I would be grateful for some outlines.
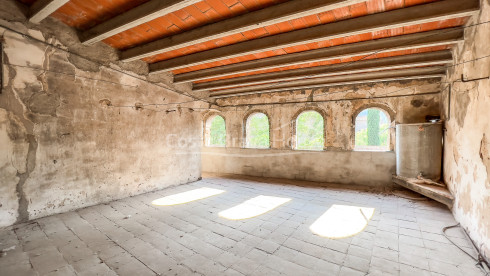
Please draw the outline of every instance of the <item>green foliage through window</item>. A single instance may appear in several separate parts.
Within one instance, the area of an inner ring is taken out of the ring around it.
[[[223,118],[224,117],[222,117],[218,115],[213,118],[211,118],[211,122],[209,128],[209,146],[220,146],[224,147],[226,142],[226,131],[225,122]]]
[[[297,119],[296,124],[296,149],[313,150],[322,150],[324,146],[324,124],[323,117],[318,112],[314,111],[308,111],[300,114]]]
[[[364,110],[357,116],[355,124],[355,145],[357,149],[376,150],[387,150],[389,147],[389,127],[390,123],[388,118],[386,114],[380,110],[375,108],[370,108],[365,110]]]
[[[250,116],[247,121],[246,138],[246,142],[247,140],[246,146],[252,148],[269,148],[270,144],[269,129],[269,123],[268,119],[266,115],[262,113],[255,113]]]

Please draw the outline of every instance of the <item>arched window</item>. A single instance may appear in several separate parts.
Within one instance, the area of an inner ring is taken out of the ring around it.
[[[295,148],[303,150],[323,150],[324,146],[325,137],[324,136],[324,119],[322,115],[318,112],[310,110],[303,112],[297,117],[296,122]]]
[[[267,116],[263,113],[253,113],[247,118],[246,125],[246,148],[270,148],[269,125],[269,121]]]
[[[225,121],[223,117],[219,115],[215,115],[208,118],[206,122],[205,143],[206,146],[224,147],[226,143],[226,130]]]
[[[355,122],[355,149],[358,150],[381,151],[388,151],[390,143],[390,115],[385,111],[378,108],[368,108],[361,111],[357,116]]]

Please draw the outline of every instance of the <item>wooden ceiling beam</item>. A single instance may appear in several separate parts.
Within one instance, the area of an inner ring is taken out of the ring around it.
[[[464,29],[460,27],[424,32],[374,40],[329,47],[306,51],[238,63],[206,69],[180,74],[174,75],[174,83],[182,83],[236,74],[283,67],[342,58],[347,58],[355,56],[369,55],[375,53],[382,53],[386,52],[444,45],[460,42],[464,40]]]
[[[294,46],[337,38],[393,28],[468,16],[479,10],[479,0],[444,0],[435,2],[365,16],[312,27],[266,37],[243,42],[175,58],[150,64],[150,71],[153,72],[174,70],[191,66],[252,54]]]
[[[267,26],[286,21],[319,13],[330,10],[362,2],[366,0],[293,0],[277,5],[251,12],[211,24],[206,25],[183,33],[164,38],[139,46],[121,52],[121,59],[125,61],[131,61],[159,54],[165,52],[197,44],[222,37]]]
[[[166,1],[156,0],[152,0],[123,13],[118,15],[80,34],[80,41],[86,45],[90,45],[127,30],[153,20],[160,17],[201,1],[203,0],[170,0]]]
[[[371,72],[356,74],[343,75],[293,81],[273,83],[221,90],[210,93],[209,98],[220,98],[234,96],[275,92],[290,90],[319,88],[322,87],[344,85],[350,84],[367,83],[410,79],[433,78],[440,78],[446,75],[446,66],[430,66],[432,67],[413,68]]]
[[[431,52],[374,59],[370,59],[345,63],[296,69],[262,74],[253,75],[214,81],[194,84],[193,91],[202,91],[240,86],[243,85],[250,85],[293,80],[308,78],[313,78],[331,76],[343,74],[351,74],[365,72],[386,70],[433,65],[440,65],[452,63],[452,55],[450,50],[443,50],[441,51]]]
[[[39,23],[44,19],[57,10],[62,6],[68,2],[70,1],[68,0],[38,0],[31,5],[29,12],[29,21],[33,23]]]

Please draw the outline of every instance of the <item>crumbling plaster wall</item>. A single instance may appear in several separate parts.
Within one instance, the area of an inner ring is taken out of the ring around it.
[[[39,41],[0,27],[0,36],[3,49],[2,61],[3,77],[0,99],[0,227],[31,219],[159,189],[196,180],[200,177],[201,162],[200,151],[201,135],[200,131],[201,115],[192,109],[180,108],[176,105],[135,107],[135,103],[168,103],[189,101],[190,98],[171,91],[180,88],[172,86],[165,75],[147,77],[147,66],[137,62],[130,66],[114,61],[114,51],[100,44],[91,48],[83,48],[77,41],[74,31],[50,19],[39,26],[29,25],[11,2],[2,0],[0,10],[0,25],[35,38]],[[181,106],[198,107],[203,104],[189,103]],[[44,44],[40,41],[56,45],[59,49]]]
[[[380,107],[388,111],[394,123],[407,123],[424,122],[426,115],[438,115],[440,111],[439,80],[432,79],[343,86],[318,89],[268,93],[219,99],[218,104],[224,107],[203,117],[203,123],[211,114],[220,114],[225,118],[227,135],[226,148],[203,147],[203,172],[240,174],[269,177],[277,177],[315,181],[365,185],[381,187],[392,186],[391,176],[395,171],[395,155],[393,151],[379,152],[354,151],[354,121],[357,113],[366,107]],[[324,151],[313,151],[291,150],[291,143],[295,117],[302,111],[312,109],[323,111],[326,121],[326,142]],[[265,112],[270,119],[271,136],[271,149],[244,149],[244,118],[253,111]],[[391,129],[391,150],[394,150],[394,129]],[[286,102],[307,101],[307,103],[283,104]],[[284,103],[274,105],[269,103]]]
[[[453,212],[455,217],[469,233],[470,237],[474,240],[488,259],[490,258],[490,82],[489,78],[462,83],[461,78],[462,74],[465,79],[476,79],[490,76],[490,23],[490,0],[482,0],[480,13],[474,16],[466,25],[476,25],[465,30],[465,41],[453,50],[456,65],[448,70],[447,78],[442,84],[443,93],[442,98],[443,114],[446,120],[445,126],[444,169],[444,179],[455,198]]]

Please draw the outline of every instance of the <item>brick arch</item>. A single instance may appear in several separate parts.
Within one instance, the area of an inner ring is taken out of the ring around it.
[[[324,150],[327,146],[327,137],[326,133],[327,129],[327,112],[323,109],[319,107],[315,106],[309,106],[301,108],[293,115],[293,116],[291,120],[291,145],[290,145],[292,149],[296,149],[296,137],[297,119],[302,113],[310,111],[314,111],[318,113],[322,116],[323,120],[323,136],[324,140],[323,147]]]
[[[272,138],[272,131],[271,118],[269,114],[266,110],[260,109],[253,109],[246,112],[244,117],[243,120],[242,129],[243,137],[243,147],[246,148],[247,146],[247,122],[251,115],[258,113],[260,113],[264,114],[267,118],[269,126],[269,147],[267,148],[271,148],[273,139]]]

